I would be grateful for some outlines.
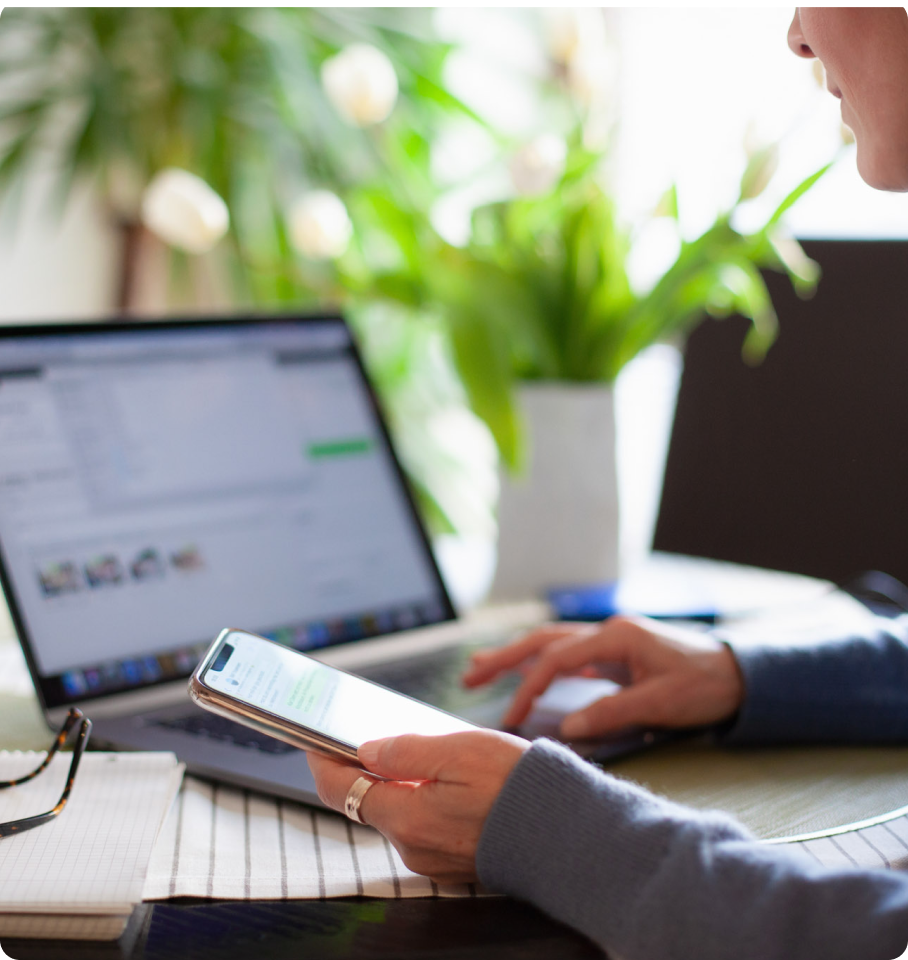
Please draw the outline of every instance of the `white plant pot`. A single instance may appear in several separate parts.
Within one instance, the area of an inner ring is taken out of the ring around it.
[[[543,597],[548,588],[560,585],[575,585],[614,580],[618,574],[619,542],[619,513],[616,462],[614,391],[607,385],[540,382],[523,386],[520,396],[529,442],[526,470],[521,477],[502,476],[499,509],[498,562],[490,596],[497,601]]]

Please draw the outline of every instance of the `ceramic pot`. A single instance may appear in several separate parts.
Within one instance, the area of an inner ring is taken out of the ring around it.
[[[498,515],[498,561],[490,597],[497,601],[544,597],[547,588],[615,580],[618,574],[619,522],[614,391],[609,385],[542,382],[524,385],[519,393],[527,431],[528,453],[525,471],[521,476],[502,475]]]

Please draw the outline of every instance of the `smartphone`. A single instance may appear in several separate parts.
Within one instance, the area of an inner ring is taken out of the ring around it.
[[[409,733],[436,735],[479,729],[476,725],[417,700],[318,661],[302,653],[243,630],[228,628],[221,632],[189,679],[189,694],[193,701],[207,710],[304,749],[316,751],[357,763],[357,747],[369,740]]]

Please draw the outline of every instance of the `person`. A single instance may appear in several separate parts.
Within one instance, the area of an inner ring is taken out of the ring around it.
[[[484,730],[433,738],[411,735],[365,743],[358,752],[363,769],[388,780],[358,784],[359,816],[388,836],[410,868],[440,881],[480,880],[488,889],[526,899],[626,960],[694,958],[825,960],[892,960],[908,946],[908,876],[894,871],[830,870],[796,849],[759,844],[731,817],[686,809],[594,768],[551,740],[530,743],[508,734]],[[698,635],[641,619],[615,618],[598,625],[558,624],[544,627],[507,647],[477,654],[464,682],[476,686],[523,665],[527,672],[505,722],[517,724],[556,675],[606,666],[626,671],[623,691],[565,719],[562,730],[566,737],[596,736],[633,724],[673,727],[717,724],[719,736],[729,743],[795,741],[880,742],[908,740],[908,623],[897,619],[868,636],[838,637],[807,647],[737,646],[732,637]],[[856,135],[858,171],[869,185],[884,190],[908,190],[908,16],[904,8],[798,8],[787,39],[796,55],[821,59],[830,93],[841,99],[843,119]],[[323,801],[339,810],[363,771],[314,754],[310,761]]]

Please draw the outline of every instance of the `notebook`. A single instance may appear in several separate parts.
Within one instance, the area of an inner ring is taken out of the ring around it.
[[[226,626],[246,628],[402,690],[481,724],[496,725],[513,686],[467,693],[457,682],[470,646],[514,633],[515,621],[505,616],[484,636],[458,622],[348,328],[339,315],[0,328],[0,577],[39,698],[51,724],[76,703],[94,720],[93,741],[121,748],[173,751],[197,775],[319,804],[304,753],[200,710],[187,699],[186,680],[210,641]]]
[[[55,820],[0,841],[0,936],[81,939],[115,939],[122,934],[135,906],[141,901],[155,841],[179,788],[184,770],[172,753],[135,754],[89,753],[83,755],[69,801]],[[17,819],[51,809],[59,798],[69,770],[70,757],[57,754],[46,771],[33,780],[0,793],[0,821]],[[0,757],[0,780],[12,779],[36,767],[43,754],[1,752]]]

